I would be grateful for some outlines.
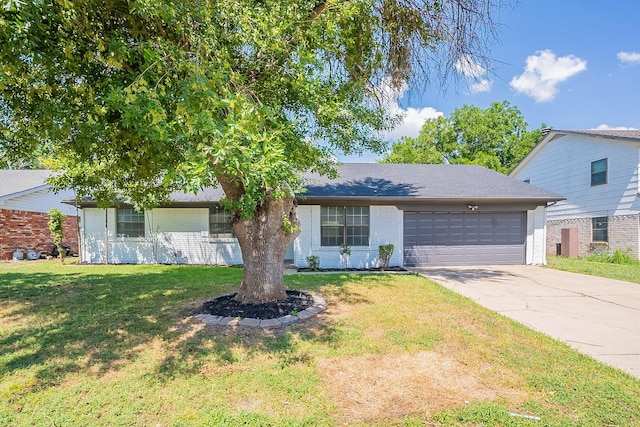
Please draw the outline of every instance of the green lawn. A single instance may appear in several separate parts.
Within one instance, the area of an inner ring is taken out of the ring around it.
[[[289,287],[320,293],[328,302],[327,312],[286,329],[270,330],[205,327],[188,316],[204,299],[236,289],[242,277],[240,268],[172,266],[62,266],[56,262],[0,263],[0,426],[196,426],[209,425],[242,426],[421,425],[464,426],[640,426],[640,381],[578,353],[563,344],[532,331],[416,275],[293,275],[286,278]],[[541,417],[541,422],[516,416],[509,413]]]
[[[622,280],[636,283],[640,283],[640,264],[618,264],[602,262],[596,262],[583,259],[560,257],[547,257],[548,267],[560,270],[591,275],[608,278]]]

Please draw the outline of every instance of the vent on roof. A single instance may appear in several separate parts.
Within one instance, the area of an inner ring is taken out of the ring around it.
[[[541,128],[542,135],[545,136],[551,131],[551,128],[550,127],[546,127],[542,129]]]

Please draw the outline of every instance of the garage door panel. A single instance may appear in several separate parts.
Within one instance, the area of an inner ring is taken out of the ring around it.
[[[404,261],[406,266],[485,264],[524,264],[525,217],[523,212],[477,213],[451,213],[405,212]]]

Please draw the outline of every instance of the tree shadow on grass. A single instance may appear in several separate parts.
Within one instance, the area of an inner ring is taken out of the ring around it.
[[[331,316],[331,302],[328,309],[313,317],[284,326],[273,328],[250,327],[237,325],[231,326],[205,325],[195,318],[183,322],[183,334],[190,337],[178,343],[171,355],[165,358],[158,367],[158,374],[166,381],[180,374],[201,374],[215,364],[220,372],[234,371],[234,367],[245,366],[241,370],[251,366],[252,357],[266,363],[272,363],[272,369],[282,369],[299,364],[310,364],[314,357],[300,343],[313,342],[329,348],[340,346],[342,341],[349,339],[350,329]],[[287,289],[304,289],[331,299],[351,305],[372,303],[364,294],[348,285],[359,284],[384,283],[384,276],[351,275],[318,275],[299,277],[295,275],[287,276]]]
[[[98,375],[121,368],[143,348],[154,340],[171,341],[178,335],[174,327],[180,311],[188,309],[188,302],[214,294],[227,292],[240,282],[241,271],[237,270],[230,281],[219,281],[213,275],[210,281],[194,273],[201,274],[196,270],[166,268],[126,270],[114,267],[106,274],[92,274],[88,268],[79,273],[68,266],[58,273],[47,273],[28,271],[24,273],[0,272],[0,316],[3,326],[0,336],[0,375],[9,376],[23,370],[32,371],[37,383],[33,387],[54,385],[66,374],[81,371],[89,371]]]
[[[107,373],[123,369],[151,346],[160,345],[164,348],[156,369],[158,377],[168,379],[178,375],[199,373],[207,363],[229,366],[244,363],[242,356],[268,356],[280,367],[309,362],[310,358],[300,347],[300,341],[315,341],[331,347],[344,339],[344,328],[321,315],[286,327],[274,329],[207,327],[189,316],[206,299],[237,289],[242,273],[242,269],[217,269],[210,267],[164,267],[142,268],[111,266],[105,270],[67,266],[53,273],[30,271],[22,273],[0,271],[0,318],[3,324],[0,334],[0,375],[10,377],[28,369],[36,380],[33,388],[52,386],[62,382],[67,374],[82,372],[99,377]],[[287,287],[293,289],[308,289],[349,304],[371,304],[364,293],[347,285],[386,286],[388,281],[385,275],[348,275],[287,276]]]

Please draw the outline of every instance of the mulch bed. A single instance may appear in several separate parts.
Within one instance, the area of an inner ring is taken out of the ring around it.
[[[286,290],[287,297],[284,301],[260,304],[243,304],[233,299],[237,293],[225,295],[203,303],[200,313],[226,317],[252,318],[261,320],[278,318],[302,311],[314,305],[313,297],[308,292],[293,290]]]

